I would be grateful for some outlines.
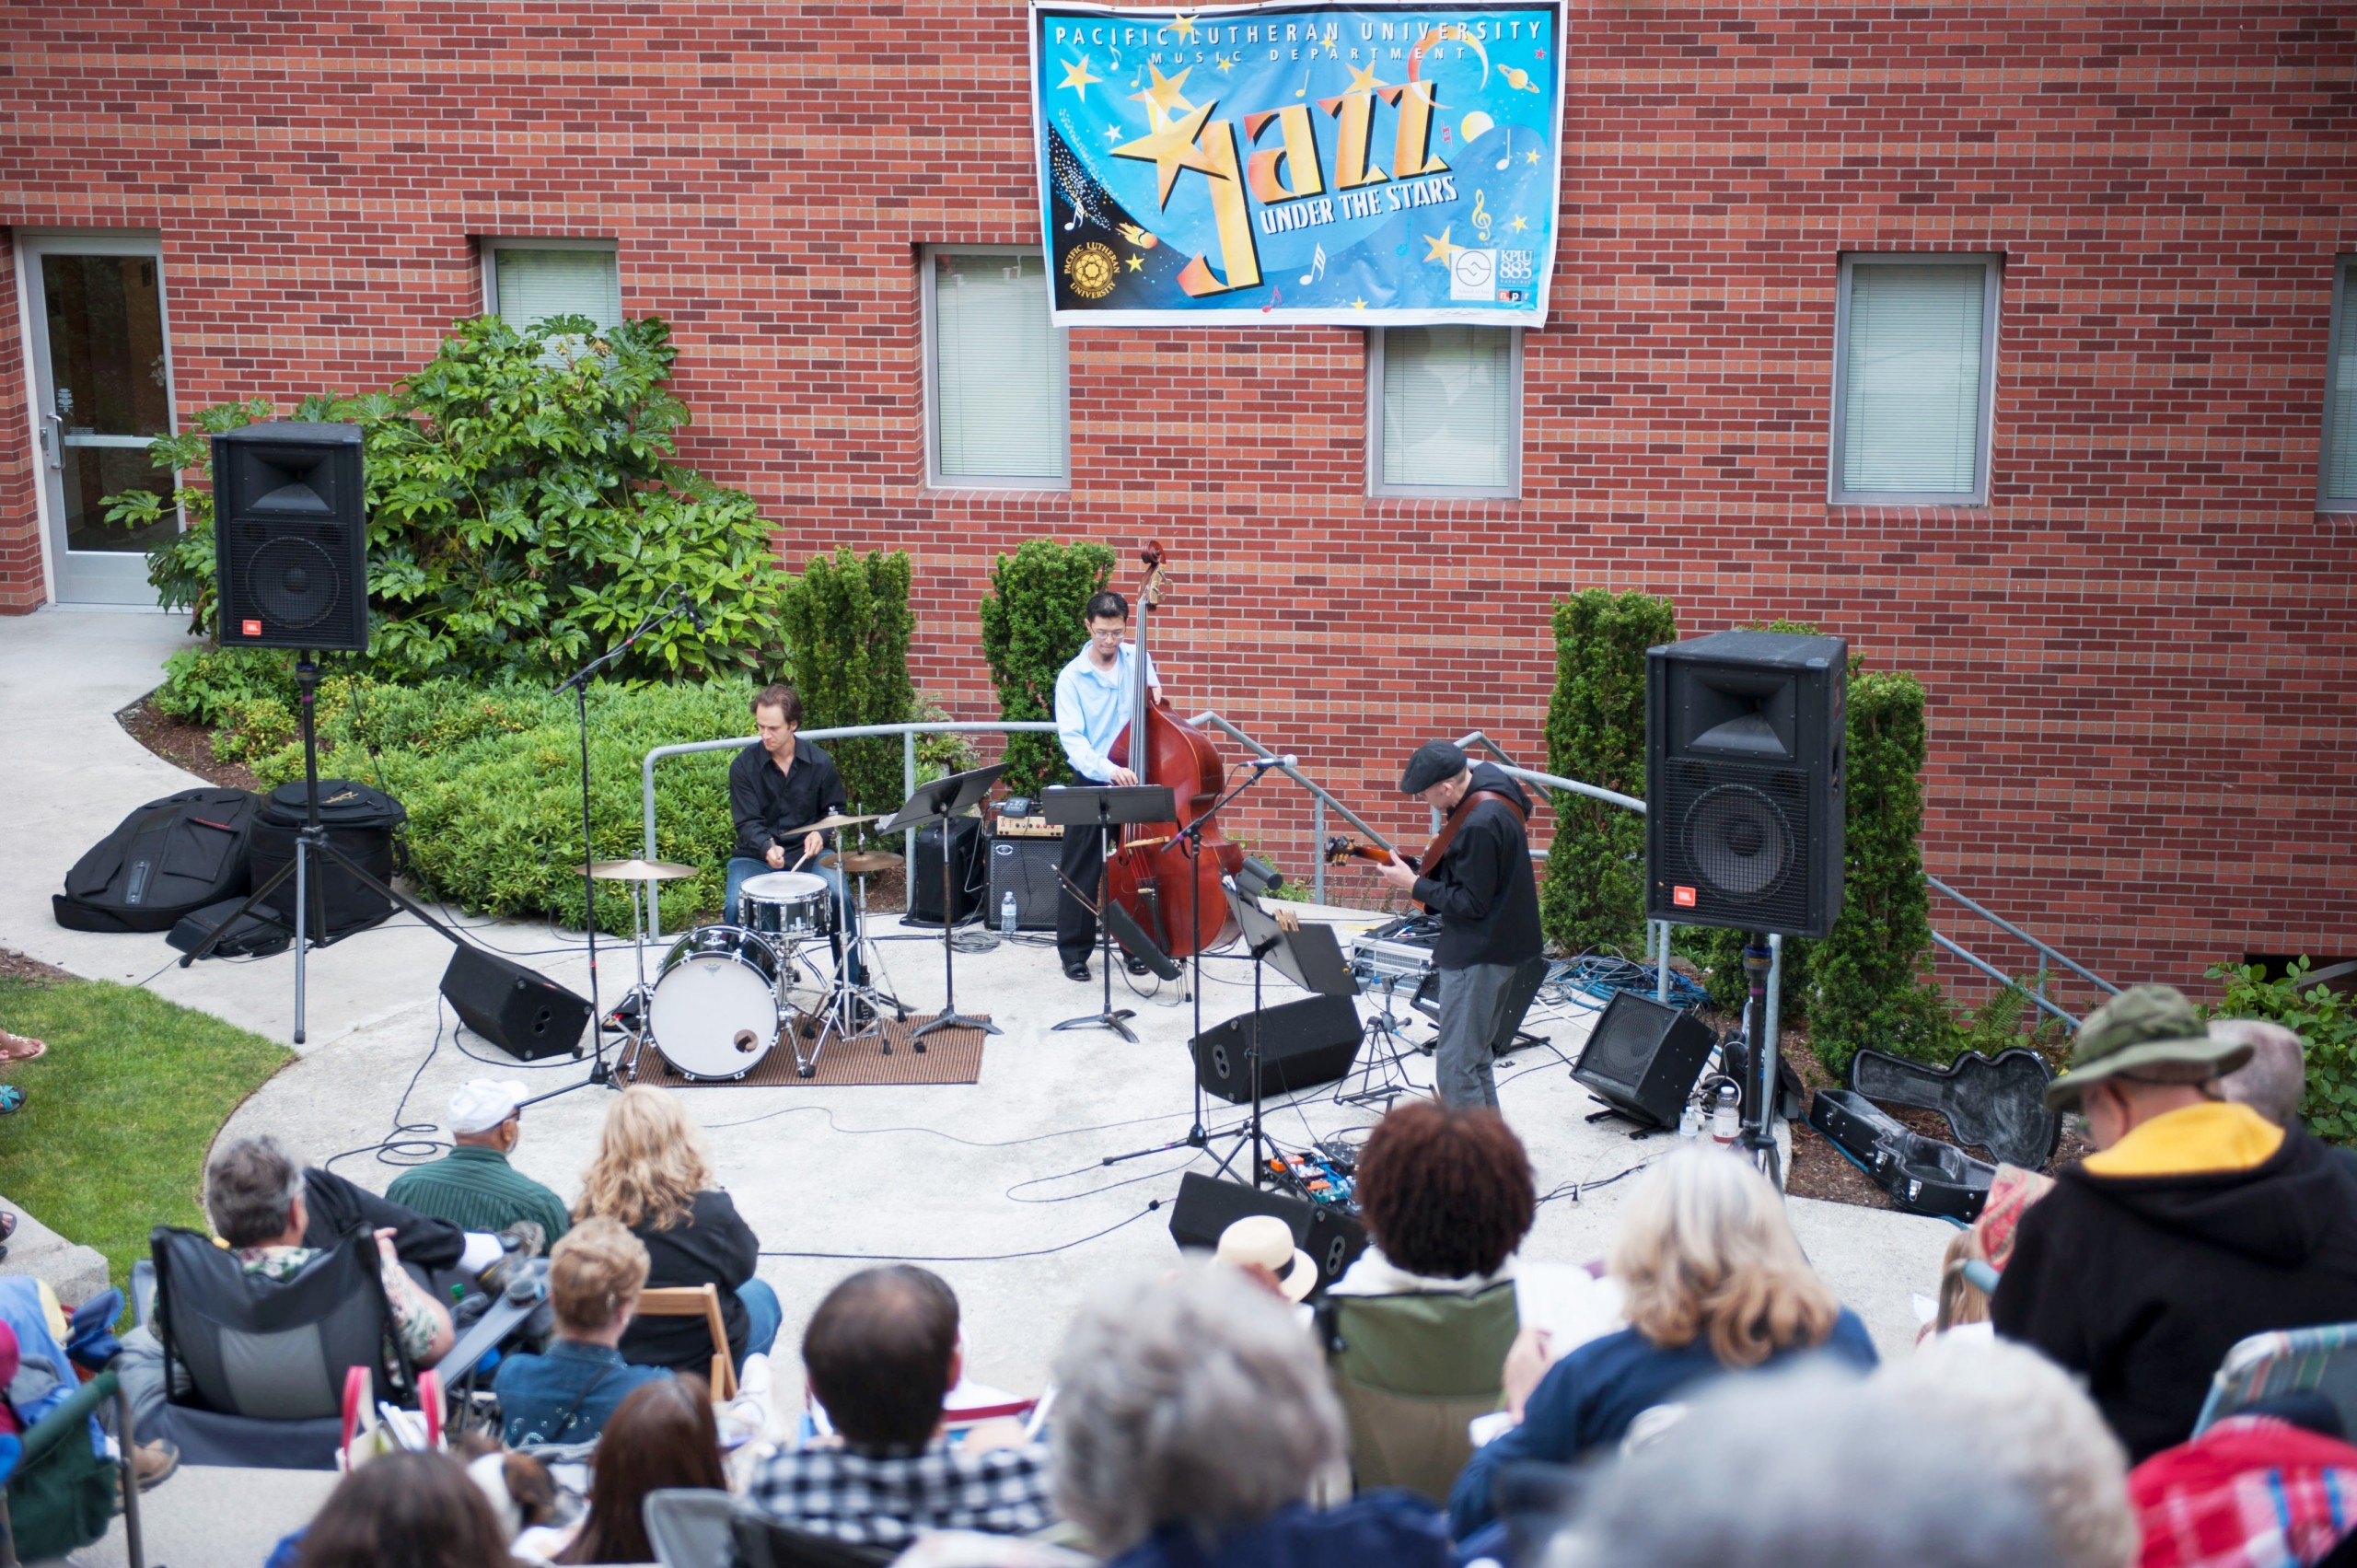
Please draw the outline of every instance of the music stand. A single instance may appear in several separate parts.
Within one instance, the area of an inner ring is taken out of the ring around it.
[[[937,822],[941,825],[943,896],[942,908],[946,993],[942,1015],[911,1031],[911,1040],[915,1051],[925,1052],[923,1036],[939,1028],[971,1028],[992,1035],[1003,1032],[987,1020],[965,1016],[957,1012],[954,996],[952,842],[949,821],[978,806],[1005,770],[1004,763],[949,775],[917,788],[890,818],[873,830],[881,837]]]
[[[1260,1035],[1262,963],[1272,964],[1282,974],[1313,994],[1354,996],[1359,990],[1330,926],[1320,923],[1300,924],[1270,913],[1254,896],[1238,889],[1232,878],[1223,878],[1227,900],[1253,963],[1253,1007],[1247,1037],[1252,1107],[1250,1128],[1254,1187],[1257,1191],[1266,1180],[1266,1167],[1263,1153]]]
[[[1074,787],[1051,786],[1043,792],[1042,813],[1049,823],[1063,827],[1094,825],[1099,833],[1100,872],[1097,901],[1091,907],[1100,927],[1100,963],[1103,969],[1104,1003],[1098,1015],[1072,1018],[1053,1025],[1051,1032],[1096,1026],[1110,1029],[1132,1044],[1138,1038],[1126,1023],[1134,1012],[1114,1009],[1110,993],[1112,933],[1106,893],[1110,830],[1121,825],[1174,821],[1177,809],[1170,785],[1140,784],[1132,786],[1095,785]],[[1070,892],[1086,905],[1088,897],[1075,887]]]

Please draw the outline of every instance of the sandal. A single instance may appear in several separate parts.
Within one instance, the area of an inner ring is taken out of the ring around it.
[[[45,1042],[0,1029],[0,1065],[29,1062],[44,1055],[48,1048]]]
[[[13,1114],[23,1109],[27,1101],[27,1096],[22,1089],[13,1085],[0,1084],[0,1115]]]

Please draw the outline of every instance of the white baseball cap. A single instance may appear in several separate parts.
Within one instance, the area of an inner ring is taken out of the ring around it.
[[[475,1079],[466,1082],[454,1096],[448,1106],[448,1126],[453,1134],[475,1134],[494,1129],[515,1113],[527,1095],[526,1085],[516,1081]]]

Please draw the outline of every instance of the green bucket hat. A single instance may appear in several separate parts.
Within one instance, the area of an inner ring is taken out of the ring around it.
[[[2068,1073],[2047,1086],[2044,1098],[2049,1109],[2075,1109],[2086,1086],[2102,1079],[2165,1063],[2206,1067],[2213,1076],[2230,1073],[2248,1060],[2252,1050],[2247,1043],[2210,1038],[2199,1010],[2182,993],[2168,985],[2137,984],[2111,998],[2084,1019],[2074,1039]]]

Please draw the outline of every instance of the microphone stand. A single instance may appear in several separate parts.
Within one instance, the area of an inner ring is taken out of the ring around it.
[[[584,845],[585,925],[586,933],[592,1036],[595,1062],[588,1083],[611,1086],[612,1080],[603,1055],[606,1024],[598,993],[596,916],[596,880],[589,869],[595,859],[591,840],[591,789],[586,702],[586,684],[597,674],[609,668],[649,633],[684,614],[701,629],[702,621],[681,590],[678,590],[670,606],[650,614],[622,641],[581,668],[552,690],[556,695],[570,688],[575,692],[581,762],[581,796]]]

